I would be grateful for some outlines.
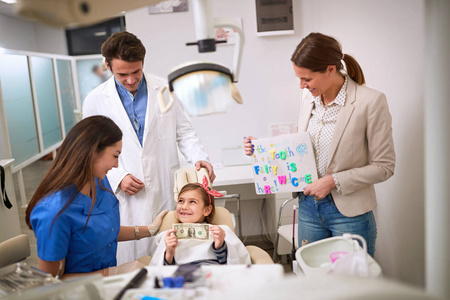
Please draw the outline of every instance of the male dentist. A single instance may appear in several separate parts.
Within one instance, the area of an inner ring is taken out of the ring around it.
[[[212,165],[208,161],[208,155],[203,151],[203,147],[188,117],[180,103],[176,101],[171,110],[164,114],[160,112],[157,101],[157,93],[165,84],[164,79],[143,73],[143,65],[146,51],[141,41],[133,34],[123,31],[111,35],[102,45],[101,51],[106,61],[106,66],[114,76],[88,94],[83,104],[83,118],[95,115],[103,115],[109,117],[119,126],[123,133],[123,149],[119,159],[119,168],[112,169],[107,175],[112,188],[120,202],[120,226],[131,226],[135,224],[150,224],[160,214],[164,215],[166,210],[173,210],[175,206],[173,199],[173,173],[180,167],[177,146],[189,163],[195,163],[196,168],[204,167],[208,170],[210,178],[213,182],[215,176]],[[117,261],[119,265],[150,254],[153,238],[140,240],[139,228],[135,232],[136,240],[120,243],[117,252]]]

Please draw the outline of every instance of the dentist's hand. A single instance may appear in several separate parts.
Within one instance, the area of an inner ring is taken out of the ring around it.
[[[129,196],[134,195],[140,191],[144,186],[143,182],[134,176],[130,174],[129,174],[124,177],[119,185],[119,188],[123,191]]]
[[[245,155],[250,156],[253,154],[254,150],[254,146],[252,142],[252,140],[256,140],[257,138],[250,136],[246,137],[244,137],[243,145],[244,149]]]
[[[209,162],[205,161],[197,161],[195,164],[196,170],[198,171],[203,167],[207,169],[210,181],[211,181],[211,183],[215,180],[216,176],[214,172],[213,167]]]
[[[168,210],[164,210],[159,214],[157,216],[153,221],[152,224],[148,225],[148,230],[150,234],[150,236],[153,236],[158,232],[161,225],[164,217],[168,212]]]

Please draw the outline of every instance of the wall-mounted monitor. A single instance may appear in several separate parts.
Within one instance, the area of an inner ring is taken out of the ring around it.
[[[101,46],[106,39],[113,33],[125,30],[125,18],[121,16],[116,18],[100,23],[91,26],[81,27],[74,29],[66,29],[66,35],[69,55],[73,56],[78,55],[101,54]]]

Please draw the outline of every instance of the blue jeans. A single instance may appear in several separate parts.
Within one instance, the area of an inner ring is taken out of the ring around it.
[[[367,242],[368,253],[373,257],[375,250],[375,246],[377,230],[374,216],[372,211],[366,213],[355,217],[346,217],[340,213],[335,204],[331,194],[328,194],[324,199],[315,200],[314,196],[306,196],[301,192],[299,196],[298,225],[298,240],[300,245],[302,240],[306,240],[310,243],[315,241],[334,236],[340,236],[345,233],[358,234],[362,236]]]

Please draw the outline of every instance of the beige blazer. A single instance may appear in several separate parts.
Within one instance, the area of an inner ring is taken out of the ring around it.
[[[372,210],[377,206],[374,184],[385,181],[393,175],[396,161],[391,126],[392,120],[385,95],[364,85],[359,85],[349,78],[347,88],[347,98],[344,105],[339,113],[328,155],[327,174],[335,173],[340,183],[341,194],[334,188],[331,192],[337,207],[342,214],[349,217],[360,215]],[[298,132],[306,132],[313,107],[312,96],[308,90],[304,89],[302,95],[298,125]]]

